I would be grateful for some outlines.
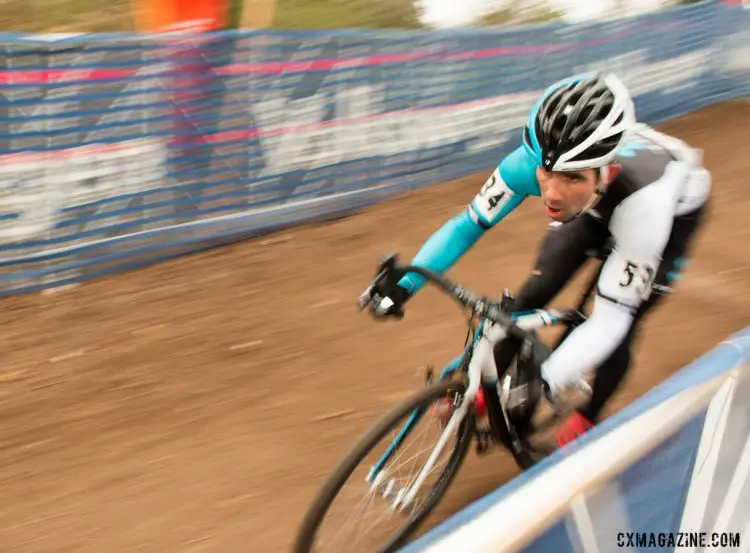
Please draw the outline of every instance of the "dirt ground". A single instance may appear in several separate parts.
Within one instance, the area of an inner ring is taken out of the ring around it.
[[[419,192],[346,219],[293,230],[87,284],[70,292],[3,299],[0,320],[3,330],[0,357],[0,551],[29,553],[208,552],[276,552],[288,550],[304,510],[328,471],[368,424],[401,396],[421,386],[425,364],[441,366],[460,351],[465,333],[464,321],[456,305],[429,287],[413,300],[402,323],[378,324],[356,310],[355,302],[385,251],[397,251],[408,260],[432,232],[471,200],[487,173]],[[650,318],[637,350],[637,364],[611,407],[616,410],[750,322],[750,229],[750,157],[750,104],[736,102],[706,109],[661,127],[705,149],[706,164],[714,174],[715,200],[708,225],[698,240],[692,265],[677,294]],[[449,274],[478,292],[494,293],[519,286],[528,272],[546,221],[538,203],[530,200],[475,247]],[[509,454],[499,451],[480,460],[473,451],[436,515],[443,519],[518,474]],[[553,303],[560,304],[579,288],[574,285]]]

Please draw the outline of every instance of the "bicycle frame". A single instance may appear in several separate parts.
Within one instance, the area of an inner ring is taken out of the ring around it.
[[[451,416],[428,460],[422,468],[414,483],[407,490],[402,490],[395,499],[394,507],[406,507],[412,502],[422,484],[431,471],[435,461],[453,432],[463,420],[469,407],[476,397],[480,386],[485,387],[489,422],[493,438],[511,448],[515,447],[515,442],[510,435],[513,431],[502,407],[497,389],[497,379],[492,382],[483,381],[480,367],[469,371],[470,363],[475,346],[483,334],[486,319],[482,319],[461,354],[445,365],[438,376],[440,380],[447,378],[457,371],[461,370],[466,372],[468,377],[468,386],[461,402]],[[517,311],[512,313],[511,317],[515,324],[524,330],[531,331],[563,323],[566,328],[552,349],[557,347],[580,322],[573,322],[564,316],[570,313],[579,313],[585,320],[584,309],[597,283],[603,264],[601,264],[589,282],[576,309],[566,312],[553,309],[544,309]],[[369,472],[366,480],[371,486],[376,481],[383,468],[424,414],[424,409],[415,409],[404,426],[381,457],[373,466]],[[596,256],[602,260],[609,251],[603,250]]]
[[[468,370],[474,347],[482,335],[486,321],[482,320],[477,327],[469,344],[465,348],[463,353],[445,365],[440,374],[439,379],[447,378],[459,370],[467,370],[469,386],[462,399],[461,403],[451,417],[438,443],[413,484],[407,494],[397,497],[396,502],[405,506],[410,503],[424,480],[431,470],[434,462],[440,454],[446,442],[463,419],[468,408],[475,399],[482,381],[480,368]],[[530,310],[514,312],[511,316],[516,324],[524,330],[534,330],[559,323],[561,319],[561,311],[552,310]],[[415,409],[406,423],[385,452],[369,472],[367,478],[368,483],[373,484],[382,469],[424,414],[424,409]],[[498,421],[492,422],[494,426]],[[496,385],[496,381],[490,385]]]

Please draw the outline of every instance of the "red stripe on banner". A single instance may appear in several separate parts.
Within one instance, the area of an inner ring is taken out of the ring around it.
[[[394,64],[429,58],[439,61],[460,61],[493,57],[531,55],[582,48],[615,40],[625,37],[629,33],[620,33],[609,37],[572,44],[552,45],[510,46],[443,55],[437,55],[431,50],[347,58],[319,59],[306,61],[241,63],[217,69],[217,74],[226,75],[295,73]],[[120,69],[75,68],[71,69],[43,69],[39,70],[7,69],[0,71],[0,84],[26,85],[63,83],[83,81],[92,81],[130,78],[137,74],[138,69]]]
[[[120,79],[135,76],[138,70],[134,69],[120,70],[96,69],[49,69],[37,70],[7,69],[0,72],[0,84],[28,85],[37,84],[43,84],[114,79]]]
[[[128,150],[128,148],[135,149],[140,146],[142,149],[144,146],[144,141],[138,139],[115,143],[95,144],[82,146],[78,146],[62,149],[58,149],[41,152],[25,151],[0,155],[0,166],[8,164],[17,165],[22,163],[37,164],[42,163],[49,160],[58,159],[62,157],[77,158],[81,158],[109,154],[115,152]]]
[[[246,74],[250,73],[265,74],[273,74],[318,71],[322,70],[341,69],[403,63],[433,56],[431,51],[418,51],[407,53],[386,54],[362,57],[324,59],[290,62],[268,62],[235,64],[218,70],[219,74]]]
[[[215,69],[217,75],[271,74],[294,73],[396,64],[428,58],[436,62],[453,62],[498,57],[532,55],[580,49],[614,41],[643,32],[645,27],[641,25],[639,29],[615,34],[607,37],[568,44],[556,44],[509,46],[448,54],[438,54],[433,50],[423,50],[419,51],[346,58],[317,59],[307,61],[240,63]],[[71,69],[45,69],[39,70],[7,69],[0,71],[0,84],[31,85],[119,79],[126,79],[137,75],[138,69],[120,69],[75,68]],[[659,32],[684,27],[680,22],[658,26]]]

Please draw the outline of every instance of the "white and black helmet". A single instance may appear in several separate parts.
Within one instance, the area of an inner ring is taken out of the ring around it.
[[[618,150],[629,137],[636,122],[633,102],[624,84],[612,73],[597,73],[574,76],[551,85],[532,108],[523,135],[523,145],[539,166],[551,171],[572,171],[593,168],[600,168],[612,162]]]

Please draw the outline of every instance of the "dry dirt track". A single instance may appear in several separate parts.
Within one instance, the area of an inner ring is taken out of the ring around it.
[[[3,300],[1,312],[0,377],[0,552],[47,553],[286,552],[302,512],[324,475],[365,426],[404,392],[422,384],[421,367],[428,363],[441,365],[461,350],[465,327],[457,307],[429,288],[414,300],[400,324],[377,324],[355,310],[354,303],[384,251],[394,250],[411,257],[426,237],[469,201],[486,175],[477,176],[421,192],[344,220],[291,231],[88,284],[71,292]],[[750,321],[749,181],[750,104],[734,103],[704,110],[662,127],[703,148],[715,179],[715,200],[709,223],[699,240],[693,265],[678,293],[648,320],[634,370],[612,407],[619,408]],[[491,292],[517,287],[526,275],[545,225],[538,203],[528,202],[469,253],[450,275],[478,291]],[[508,455],[500,453],[478,460],[473,452],[441,506],[439,517],[455,511],[518,474]]]

